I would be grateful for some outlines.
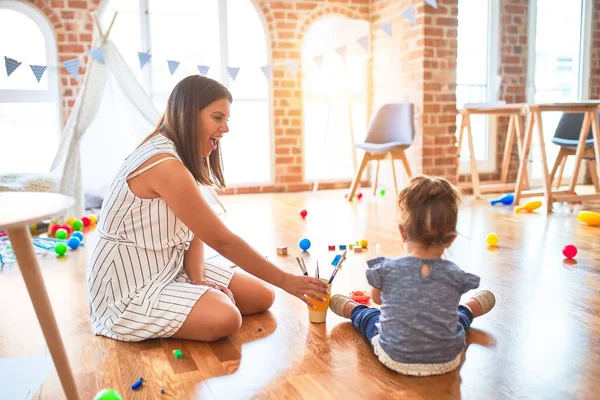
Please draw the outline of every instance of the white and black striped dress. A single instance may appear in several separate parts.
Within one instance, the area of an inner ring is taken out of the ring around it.
[[[168,154],[180,160],[173,143],[162,135],[157,135],[136,149],[125,161],[106,194],[97,228],[98,238],[88,266],[87,275],[88,298],[93,331],[97,334],[124,341],[139,341],[147,339],[168,337],[176,333],[197,301],[210,288],[191,283],[184,269],[184,255],[194,237],[193,232],[176,216],[163,199],[142,199],[133,194],[127,182],[127,177],[149,158],[159,154]],[[235,270],[205,265],[205,280],[228,286]]]

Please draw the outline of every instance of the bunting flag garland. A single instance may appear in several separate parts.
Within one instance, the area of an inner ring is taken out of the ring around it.
[[[296,76],[298,72],[299,68],[299,61],[297,60],[289,60],[285,62],[289,72],[294,76]]]
[[[38,65],[30,65],[30,67],[38,83],[39,83],[47,67],[46,66]]]
[[[174,74],[178,67],[180,63],[179,61],[167,60],[168,65],[171,76]]]
[[[203,65],[198,65],[198,69],[200,74],[205,76],[208,72],[210,68],[209,66]]]
[[[262,70],[265,76],[268,80],[272,77],[273,66],[271,65],[264,65],[266,66],[261,66],[261,70]]]
[[[393,31],[391,22],[386,22],[380,29],[391,37],[393,37]]]
[[[99,63],[104,65],[105,64],[103,48],[99,47],[88,51],[88,54],[90,54],[94,60],[98,61]]]
[[[150,61],[151,57],[150,53],[138,52],[138,56],[140,65],[140,69],[144,69],[142,68]]]
[[[10,76],[21,64],[22,63],[16,60],[5,56],[5,64],[7,75],[8,76]]]
[[[229,67],[228,65],[227,70],[229,75],[234,82],[240,70],[240,68],[238,67]]]
[[[369,38],[368,36],[364,36],[358,39],[357,40],[358,44],[366,51],[368,51],[369,47]]]
[[[71,59],[64,62],[63,61],[63,65],[68,72],[76,79],[79,79],[79,70],[80,62],[78,57]]]
[[[425,0],[425,3],[431,6],[432,7],[437,9],[438,8],[437,3],[437,1],[435,0]]]
[[[416,24],[414,9],[412,6],[410,6],[405,10],[403,11],[402,16],[408,20],[414,25]]]
[[[345,61],[346,60],[347,46],[343,46],[339,48],[338,48],[335,50],[338,55]]]
[[[313,59],[315,62],[319,67],[320,68],[322,67],[322,63],[323,61],[324,55],[316,55],[318,56],[314,56]]]

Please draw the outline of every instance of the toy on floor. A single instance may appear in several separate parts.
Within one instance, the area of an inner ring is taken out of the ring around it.
[[[491,233],[487,236],[486,241],[489,246],[497,246],[499,239],[498,235],[495,233]]]
[[[541,207],[542,203],[541,201],[530,201],[520,206],[516,206],[514,209],[515,213],[518,213],[522,211],[531,212],[532,212],[538,208]]]
[[[303,251],[307,251],[310,248],[311,244],[310,240],[306,238],[304,238],[299,241],[299,246]]]
[[[364,249],[366,249],[368,246],[368,241],[366,239],[362,239],[362,240],[357,241],[357,245],[358,245]]]
[[[123,398],[119,392],[113,389],[108,388],[110,389],[104,389],[97,393],[95,396],[93,400],[123,400]]]
[[[335,251],[336,247],[335,245],[328,245],[328,251]]]
[[[492,206],[501,203],[499,204],[508,205],[512,205],[514,201],[514,195],[513,193],[509,193],[498,199],[493,200],[489,201]]]
[[[354,301],[360,304],[368,304],[371,298],[365,291],[352,291],[350,294],[350,298]]]
[[[562,252],[564,256],[568,259],[573,259],[577,254],[578,250],[576,246],[570,244],[565,246],[564,245]]]
[[[134,390],[138,389],[143,383],[143,379],[142,377],[138,377],[140,378],[135,382],[132,384],[131,389]]]
[[[580,211],[577,216],[577,219],[582,222],[588,225],[593,226],[600,226],[600,213],[598,213],[590,211]]]
[[[303,209],[300,213],[301,217],[304,219],[305,219],[308,213],[307,210]]]
[[[380,195],[383,196],[385,196],[386,192],[386,191],[385,189],[381,189],[380,191]]]
[[[63,256],[67,253],[68,249],[67,245],[63,243],[57,243],[55,247],[55,251],[58,256]]]
[[[277,255],[282,256],[288,255],[287,246],[278,246],[277,249]]]
[[[356,196],[358,200],[361,200],[363,196],[363,195],[360,191]]]
[[[173,354],[176,359],[181,359],[183,356],[182,351],[178,349],[172,351]]]

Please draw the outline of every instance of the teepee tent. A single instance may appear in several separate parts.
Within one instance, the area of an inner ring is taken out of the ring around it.
[[[119,167],[125,159],[153,129],[159,118],[159,114],[149,97],[130,70],[114,44],[108,38],[117,13],[104,34],[97,18],[93,15],[97,34],[94,49],[100,48],[102,57],[90,57],[87,65],[83,83],[62,134],[60,145],[51,169],[53,173],[60,177],[60,193],[74,197],[76,201],[74,208],[67,213],[71,216],[82,216],[85,211],[85,194],[89,195],[103,197]],[[201,187],[205,197],[218,214],[223,214],[225,210],[215,191],[210,188]]]

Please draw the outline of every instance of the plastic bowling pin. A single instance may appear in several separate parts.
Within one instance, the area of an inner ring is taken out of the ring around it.
[[[516,206],[514,209],[515,213],[522,212],[520,211],[532,212],[536,209],[540,207],[541,207],[542,203],[541,201],[530,201],[520,206]]]
[[[513,193],[509,193],[498,199],[492,200],[491,199],[490,203],[492,206],[496,204],[500,203],[504,205],[512,205],[514,201],[514,195]]]
[[[591,226],[600,226],[600,213],[593,212],[589,211],[580,211],[577,216],[578,220]]]

